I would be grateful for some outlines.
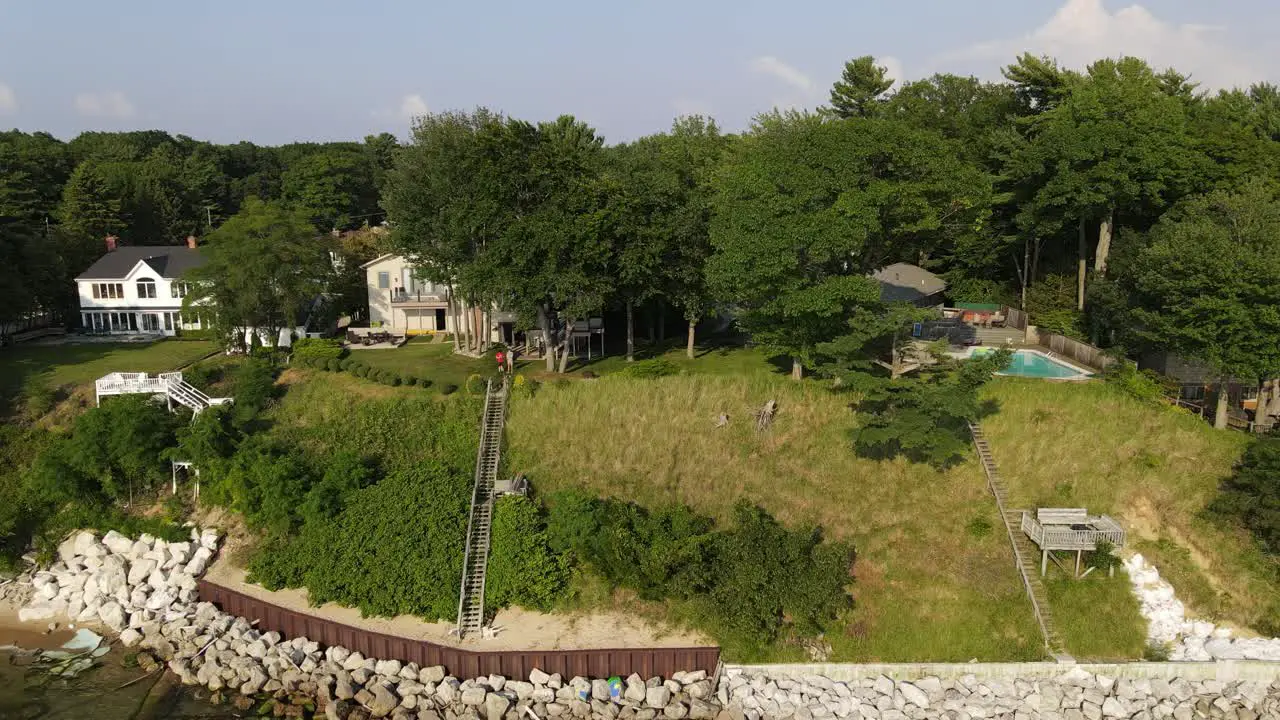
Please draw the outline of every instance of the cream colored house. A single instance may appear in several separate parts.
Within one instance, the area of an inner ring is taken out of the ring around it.
[[[453,331],[453,320],[449,304],[449,286],[416,278],[410,261],[400,255],[385,254],[365,264],[369,303],[369,323],[371,327],[380,327],[410,334]]]

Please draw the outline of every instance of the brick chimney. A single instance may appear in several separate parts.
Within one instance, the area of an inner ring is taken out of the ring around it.
[[[197,237],[193,235],[189,235],[186,239],[186,246],[191,249],[197,248],[198,242]]]
[[[118,241],[118,237],[113,235],[109,235],[105,237],[106,252],[114,252],[117,248]]]

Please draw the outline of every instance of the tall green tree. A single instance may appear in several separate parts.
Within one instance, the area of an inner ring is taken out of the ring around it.
[[[120,214],[121,208],[119,199],[114,196],[96,165],[82,162],[72,173],[63,191],[62,202],[60,209],[61,222],[66,229],[77,234],[101,238],[118,232],[124,227]]]
[[[1151,243],[1137,256],[1128,281],[1131,294],[1130,330],[1138,347],[1169,352],[1203,363],[1223,382],[1231,378],[1269,380],[1280,376],[1280,284],[1280,195],[1265,181],[1253,181],[1236,192],[1218,191],[1189,200],[1168,214],[1151,231]],[[1215,425],[1224,428],[1227,421],[1227,392],[1219,392]]]
[[[361,153],[327,148],[304,157],[288,166],[281,176],[281,198],[303,210],[318,230],[345,229],[358,226],[376,206],[376,190],[373,165],[369,157]]]
[[[397,154],[393,168],[387,174],[382,201],[393,229],[389,241],[391,248],[415,262],[415,270],[422,278],[451,287],[450,309],[453,319],[455,348],[479,349],[480,340],[462,316],[462,305],[473,305],[493,290],[487,273],[480,271],[480,256],[484,249],[497,242],[513,221],[513,195],[522,185],[512,181],[516,175],[502,175],[507,151],[505,118],[482,108],[470,113],[435,113],[420,118],[414,126],[411,141]]]
[[[1055,75],[1038,103],[1055,103],[1027,120],[1027,141],[1006,171],[1013,181],[1031,188],[1018,216],[1026,233],[1065,236],[1073,220],[1077,228],[1077,303],[1081,310],[1084,306],[1090,227],[1097,227],[1093,272],[1105,276],[1117,213],[1147,217],[1187,190],[1195,163],[1187,128],[1187,108],[1184,100],[1166,93],[1163,78],[1137,57],[1095,62],[1084,76]],[[1048,73],[1053,66],[1038,68]]]
[[[955,152],[938,135],[886,120],[853,119],[833,121],[814,115],[792,113],[763,116],[730,156],[720,173],[710,236],[715,252],[708,261],[707,279],[718,296],[736,311],[738,324],[761,345],[792,358],[793,376],[800,378],[803,366],[818,360],[818,345],[833,342],[850,331],[846,320],[860,311],[880,308],[879,287],[868,273],[897,259],[915,260],[980,225],[988,210],[991,183],[982,172],[957,160]]]
[[[242,338],[244,329],[253,328],[275,341],[282,328],[293,327],[304,321],[304,308],[325,289],[333,271],[329,253],[331,242],[325,234],[317,237],[308,217],[298,210],[250,198],[239,212],[211,234],[203,246],[204,264],[189,273],[194,289],[184,300],[184,312],[197,312],[204,318],[211,318],[215,327],[225,339]]]
[[[838,118],[865,117],[873,116],[878,110],[885,94],[896,80],[887,76],[887,67],[876,65],[874,56],[866,55],[847,61],[842,72],[841,79],[834,84],[830,93],[830,108],[826,111]]]

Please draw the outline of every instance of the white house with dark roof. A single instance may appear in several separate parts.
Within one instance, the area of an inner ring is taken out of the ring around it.
[[[117,246],[114,238],[107,238],[107,252],[76,279],[83,327],[87,332],[108,333],[174,335],[177,330],[201,329],[200,317],[189,317],[182,314],[183,299],[190,288],[181,278],[187,271],[200,265],[203,261],[193,237],[184,246]]]

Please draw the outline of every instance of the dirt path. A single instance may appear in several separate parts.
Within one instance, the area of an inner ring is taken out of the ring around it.
[[[493,624],[498,631],[496,639],[468,639],[460,643],[449,634],[453,623],[429,623],[411,615],[392,618],[364,618],[358,609],[328,603],[317,608],[311,606],[305,590],[270,591],[245,581],[246,571],[233,563],[234,555],[223,552],[206,575],[206,579],[230,589],[294,611],[373,631],[401,637],[476,650],[534,650],[675,647],[689,647],[713,645],[712,641],[695,633],[657,626],[641,619],[618,613],[598,613],[579,615],[554,615],[519,609],[510,609],[499,612]]]

